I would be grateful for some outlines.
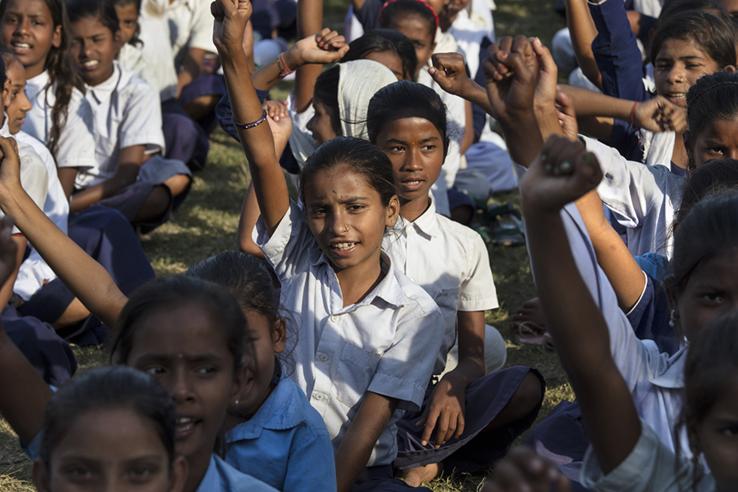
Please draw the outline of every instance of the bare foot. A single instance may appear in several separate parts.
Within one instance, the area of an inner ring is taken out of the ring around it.
[[[413,468],[406,470],[402,476],[402,480],[412,487],[419,487],[424,483],[428,483],[438,476],[441,470],[441,463],[432,463],[427,465]]]

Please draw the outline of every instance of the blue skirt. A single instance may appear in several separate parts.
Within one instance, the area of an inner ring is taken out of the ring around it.
[[[514,366],[491,373],[473,382],[467,387],[465,405],[465,428],[462,435],[437,448],[430,443],[425,447],[421,442],[424,425],[418,425],[433,393],[433,385],[428,386],[423,407],[419,412],[408,414],[398,423],[398,456],[394,464],[396,468],[403,469],[443,462],[444,468],[456,470],[463,473],[475,473],[486,472],[491,464],[505,455],[508,449],[515,439],[531,426],[537,415],[543,400],[543,391],[540,400],[534,411],[509,425],[479,437],[480,432],[485,429],[510,402],[528,374],[532,373],[538,377],[542,385],[546,384],[538,371],[524,366]]]

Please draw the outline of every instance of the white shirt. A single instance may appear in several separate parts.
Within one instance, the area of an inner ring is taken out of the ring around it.
[[[636,256],[650,252],[661,253],[670,259],[673,246],[671,231],[674,215],[681,203],[685,177],[674,174],[669,168],[661,165],[648,166],[641,163],[627,160],[615,149],[591,138],[583,137],[587,149],[596,155],[602,167],[604,177],[597,190],[603,202],[615,215],[616,220],[627,229],[627,244],[630,251]]]
[[[294,317],[299,330],[294,353],[295,369],[291,376],[306,394],[311,404],[322,416],[335,447],[340,442],[359,406],[363,395],[368,391],[398,400],[398,409],[417,409],[421,405],[444,330],[439,309],[427,293],[420,287],[412,283],[384,257],[384,278],[359,303],[344,307],[340,287],[334,270],[319,248],[307,226],[299,209],[291,207],[269,239],[260,220],[253,235],[281,281],[281,306]],[[373,449],[367,466],[392,464],[397,454],[396,423],[403,412],[397,411],[383,431]]]
[[[165,101],[176,97],[177,86],[178,80],[174,62],[174,55],[171,47],[169,35],[169,27],[165,16],[153,16],[139,17],[141,29],[140,37],[143,43],[139,46],[134,46],[130,44],[126,44],[121,48],[118,59],[122,67],[138,76],[159,91],[161,101]]]
[[[680,492],[684,491],[711,492],[715,490],[715,484],[711,474],[702,472],[703,478],[698,482],[696,488],[692,488],[694,465],[685,456],[678,460],[674,452],[663,444],[656,433],[646,424],[642,422],[642,432],[634,448],[622,463],[604,476],[591,448],[587,452],[581,476],[583,486],[590,490],[602,492]],[[704,469],[701,464],[696,464],[700,469]]]
[[[481,237],[473,230],[437,213],[432,202],[427,210],[413,222],[400,219],[396,227],[385,237],[383,248],[390,257],[394,266],[423,288],[438,305],[443,316],[445,334],[434,373],[438,374],[443,371],[448,353],[456,338],[457,318],[458,311],[483,311],[497,308],[499,304],[490,265],[489,254]]]
[[[95,165],[94,144],[94,132],[92,110],[81,92],[74,88],[69,103],[66,121],[61,129],[54,158],[59,167],[86,167]],[[50,85],[48,73],[45,71],[35,77],[27,80],[26,91],[28,97],[32,104],[32,108],[27,114],[23,127],[23,131],[48,145],[51,132],[53,125],[52,110],[55,100],[54,90]]]
[[[48,189],[43,208],[44,212],[61,231],[67,234],[68,227],[69,204],[57,175],[56,165],[52,156],[44,144],[22,131],[13,136],[19,143],[33,148],[40,157],[45,166],[48,176]],[[14,287],[14,292],[26,301],[40,288],[46,283],[56,279],[56,274],[46,263],[34,247],[32,248],[28,257],[21,265]]]
[[[616,295],[609,281],[597,262],[596,256],[585,226],[575,205],[571,204],[566,206],[561,213],[573,256],[581,276],[602,313],[608,327],[611,351],[615,363],[633,395],[634,403],[641,419],[655,430],[661,441],[669,449],[674,450],[673,427],[678,420],[682,407],[683,372],[686,349],[682,349],[672,356],[660,352],[654,341],[637,339],[625,314],[619,307]],[[685,433],[679,436],[682,456],[691,457]]]
[[[147,19],[164,11],[169,24],[170,43],[172,51],[177,58],[181,57],[183,49],[198,48],[213,53],[217,52],[212,40],[213,32],[213,20],[210,10],[210,0],[175,0],[171,3],[167,0],[145,0],[141,9],[141,19]],[[142,32],[145,26],[148,31],[150,26],[142,23]]]
[[[122,70],[116,61],[112,77],[96,86],[87,88],[86,99],[94,111],[95,121],[95,165],[80,169],[75,179],[75,188],[82,189],[98,184],[114,176],[118,168],[118,158],[122,149],[138,145],[145,145],[147,154],[163,151],[165,143],[162,128],[162,119],[159,98],[149,85],[128,71]]]

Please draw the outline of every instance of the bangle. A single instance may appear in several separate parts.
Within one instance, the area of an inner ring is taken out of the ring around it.
[[[629,113],[629,122],[631,126],[636,126],[636,110],[638,105],[638,101],[634,102]]]
[[[236,127],[243,130],[248,130],[256,127],[260,125],[266,121],[267,116],[267,112],[263,110],[262,116],[258,119],[252,122],[244,123],[239,123],[234,120],[233,122]]]
[[[277,61],[280,70],[279,74],[279,78],[284,78],[290,74],[294,71],[287,62],[285,52],[279,54]]]

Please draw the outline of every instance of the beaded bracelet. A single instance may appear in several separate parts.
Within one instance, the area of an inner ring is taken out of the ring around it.
[[[268,112],[264,111],[261,117],[253,122],[243,123],[239,123],[234,120],[233,122],[236,127],[243,130],[248,130],[256,127],[260,125],[265,122],[267,117],[267,113]]]
[[[295,70],[288,65],[286,58],[285,52],[283,52],[278,55],[277,62],[280,69],[279,76],[280,79],[284,78]]]

